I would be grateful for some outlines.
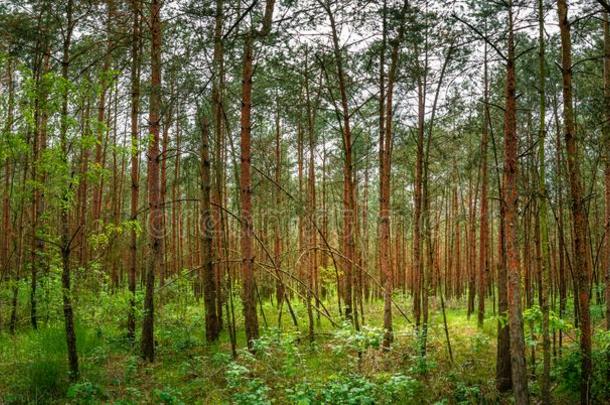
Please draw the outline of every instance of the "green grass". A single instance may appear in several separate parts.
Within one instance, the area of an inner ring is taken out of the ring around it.
[[[453,365],[449,359],[442,316],[435,299],[431,299],[431,318],[425,362],[420,356],[412,325],[394,310],[395,343],[389,353],[379,351],[383,307],[381,301],[366,303],[362,331],[357,333],[348,326],[336,328],[322,316],[316,326],[316,342],[308,343],[305,306],[296,299],[292,303],[300,321],[298,329],[294,327],[288,313],[284,313],[279,328],[277,308],[270,302],[263,304],[268,328],[259,316],[261,334],[256,355],[246,353],[239,299],[235,302],[239,356],[232,360],[228,335],[225,331],[217,344],[205,345],[202,303],[189,299],[176,299],[175,291],[164,294],[158,309],[156,327],[157,359],[154,364],[143,363],[138,356],[138,345],[132,346],[124,339],[126,300],[119,294],[83,295],[77,303],[77,334],[82,377],[76,385],[70,385],[67,378],[66,349],[61,319],[57,315],[35,332],[23,327],[16,336],[0,335],[0,403],[77,404],[119,403],[216,404],[228,403],[247,404],[320,404],[324,403],[349,404],[447,404],[510,403],[510,397],[498,395],[494,386],[497,320],[490,315],[481,329],[477,328],[475,315],[468,320],[462,302],[447,302],[447,320],[454,357]],[[556,359],[553,364],[554,393],[557,403],[570,403],[578,392],[578,356],[575,343],[568,338],[562,359]],[[610,339],[601,334],[596,340],[596,364],[605,364],[602,350]],[[397,296],[396,300],[410,314],[408,297]],[[340,322],[336,306],[328,305],[335,321]],[[600,371],[596,389],[603,391],[604,382]],[[530,389],[535,396],[539,390],[533,378]],[[537,374],[541,372],[541,354],[537,353]],[[567,337],[575,338],[577,332],[571,329]]]

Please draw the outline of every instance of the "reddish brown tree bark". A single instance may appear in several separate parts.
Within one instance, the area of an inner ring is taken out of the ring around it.
[[[489,262],[488,258],[489,246],[489,226],[488,203],[488,169],[487,160],[488,138],[489,127],[488,92],[488,74],[487,51],[487,45],[486,43],[484,58],[484,92],[483,121],[481,143],[481,160],[480,164],[481,184],[481,200],[480,213],[479,236],[480,240],[479,253],[479,268],[478,291],[478,326],[482,328],[485,315],[485,304],[487,281],[489,270]]]
[[[513,391],[516,404],[524,405],[529,403],[527,373],[525,361],[525,349],[522,314],[521,309],[521,292],[520,261],[517,232],[518,216],[518,188],[517,184],[518,168],[518,139],[516,129],[516,88],[515,55],[512,0],[508,2],[508,37],[506,65],[507,70],[506,75],[504,127],[504,174],[503,193],[505,237],[508,279],[507,284],[508,308],[508,321],[510,329],[510,347]]]
[[[604,40],[604,104],[605,120],[603,129],[605,152],[604,158],[605,162],[605,219],[604,223],[605,247],[605,271],[606,325],[606,329],[610,331],[610,24],[607,10],[604,14],[603,28]],[[610,363],[610,354],[608,358],[608,363]]]
[[[241,242],[243,295],[242,295],[247,344],[249,349],[253,351],[253,341],[259,336],[255,297],[253,268],[254,260],[252,248],[253,231],[252,216],[252,198],[250,164],[251,166],[251,102],[253,66],[252,53],[253,36],[249,33],[245,38],[243,70],[242,75],[242,97],[240,145],[241,143],[240,186],[241,216]]]
[[[113,44],[112,39],[112,23],[115,17],[115,9],[114,0],[106,0],[107,15],[106,26],[107,36],[106,41],[107,47],[102,68],[101,77],[101,86],[98,103],[97,126],[97,140],[95,154],[95,165],[100,174],[104,167],[105,153],[105,140],[108,130],[107,126],[105,126],[106,117],[106,97],[110,82],[108,76],[111,65]],[[101,216],[104,181],[104,177],[102,174],[94,186],[92,206],[92,224],[99,229],[99,224],[97,223]]]
[[[162,243],[164,234],[162,217],[163,213],[160,203],[160,184],[159,177],[161,156],[159,147],[160,137],[161,78],[161,46],[162,46],[160,13],[161,9],[161,0],[152,0],[150,11],[151,47],[151,82],[149,114],[150,131],[151,135],[147,154],[148,198],[149,213],[148,217],[149,257],[146,267],[144,309],[141,343],[141,354],[146,361],[153,362],[155,357],[154,328],[154,298],[155,276],[158,272],[162,259]]]
[[[133,223],[130,231],[128,285],[130,293],[127,326],[127,336],[132,343],[135,339],[135,332],[136,328],[135,311],[136,278],[137,272],[137,239],[138,233],[135,224],[138,220],[139,186],[139,145],[138,120],[140,96],[140,19],[139,0],[132,0],[131,4],[133,21],[131,51],[131,96],[130,125],[131,147],[131,160],[130,179],[131,183],[130,204],[130,219]]]
[[[562,58],[561,63],[564,109],[563,113],[564,123],[564,136],[566,151],[568,175],[570,188],[571,210],[573,225],[573,245],[574,249],[573,260],[573,267],[579,313],[581,364],[581,376],[580,397],[582,405],[592,403],[590,395],[592,372],[591,347],[591,324],[589,308],[589,293],[590,273],[586,238],[587,222],[579,160],[578,143],[575,125],[572,90],[572,66],[570,25],[568,18],[568,9],[566,0],[557,0],[559,20]]]
[[[266,0],[265,11],[262,27],[260,31],[253,29],[246,33],[244,40],[244,45],[242,79],[242,89],[240,119],[241,130],[240,137],[241,154],[240,159],[240,177],[241,229],[241,251],[242,261],[241,265],[243,288],[242,296],[247,344],[249,349],[253,351],[253,341],[257,339],[259,335],[258,322],[256,309],[254,272],[253,237],[251,173],[251,124],[253,61],[253,47],[255,39],[266,36],[270,31],[275,0]]]
[[[392,296],[393,286],[390,252],[390,233],[391,225],[390,221],[391,169],[393,142],[392,122],[393,116],[393,95],[398,66],[399,49],[403,38],[404,26],[402,22],[397,37],[391,42],[392,48],[390,67],[388,75],[387,99],[385,105],[385,115],[383,111],[383,100],[381,103],[382,115],[380,119],[385,121],[385,125],[381,124],[382,134],[380,141],[380,196],[379,223],[380,269],[384,277],[384,332],[383,347],[388,349],[393,339],[392,314]],[[406,10],[406,1],[402,11],[401,20]],[[381,76],[381,85],[383,88],[383,70]],[[397,260],[397,274],[400,267]],[[385,28],[385,14],[384,16],[384,30]]]
[[[343,61],[335,18],[329,2],[319,2],[325,10],[330,20],[332,41],[339,88],[342,120],[342,139],[344,156],[343,175],[343,219],[342,240],[344,256],[344,283],[343,288],[345,309],[344,314],[347,319],[352,320],[353,307],[352,290],[352,282],[355,259],[355,206],[353,176],[353,167],[352,138],[350,120],[349,104],[345,80]]]
[[[217,302],[216,280],[214,272],[213,262],[214,258],[213,247],[213,228],[210,201],[210,191],[211,187],[210,180],[209,139],[209,125],[206,117],[203,117],[201,121],[202,140],[201,157],[201,179],[200,226],[199,233],[201,236],[201,245],[202,281],[204,292],[205,318],[206,341],[213,342],[217,340],[220,332],[216,308]]]

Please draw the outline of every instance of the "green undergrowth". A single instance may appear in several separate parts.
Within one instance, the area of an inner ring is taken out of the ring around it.
[[[264,318],[260,315],[261,337],[254,344],[254,354],[245,349],[239,298],[235,297],[238,349],[236,358],[232,357],[229,336],[224,331],[217,344],[205,344],[202,303],[181,295],[183,286],[178,284],[160,295],[156,327],[157,358],[153,364],[144,363],[138,356],[138,344],[133,345],[124,337],[127,295],[104,293],[81,297],[77,304],[77,334],[81,373],[79,381],[71,384],[68,380],[63,325],[58,314],[51,316],[34,332],[23,325],[15,336],[0,334],[0,404],[241,404],[246,405],[271,404],[511,404],[511,397],[495,390],[496,324],[503,321],[489,313],[482,328],[477,327],[475,314],[468,320],[462,302],[447,301],[447,319],[453,362],[450,357],[441,313],[437,302],[432,298],[426,357],[422,356],[418,339],[411,321],[394,311],[394,342],[390,351],[384,353],[380,347],[383,335],[381,301],[374,301],[364,305],[364,322],[359,331],[340,320],[335,307],[328,307],[336,326],[323,316],[316,320],[316,339],[311,343],[306,333],[306,310],[301,302],[292,302],[299,324],[295,328],[288,313],[284,312],[279,323],[278,308],[270,301],[263,304]],[[552,369],[553,393],[557,403],[570,403],[578,398],[579,364],[577,330],[567,322],[551,319],[556,332],[561,328],[564,334],[564,346],[560,357],[556,349]],[[542,370],[539,312],[535,307],[525,312],[528,364],[538,378],[531,377],[530,390],[536,398],[539,394],[538,379]],[[608,398],[605,361],[610,341],[608,333],[597,333],[594,339],[594,363],[597,367],[592,391],[601,402]],[[409,314],[408,297],[396,296],[396,300]],[[536,363],[531,361],[531,350],[536,353]]]

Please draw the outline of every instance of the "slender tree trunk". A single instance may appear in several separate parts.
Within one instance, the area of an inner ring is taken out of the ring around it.
[[[240,132],[241,155],[240,178],[241,224],[241,246],[242,262],[241,266],[243,287],[243,305],[247,344],[249,349],[253,351],[253,341],[257,339],[259,335],[258,321],[256,309],[254,278],[254,258],[252,248],[253,230],[252,215],[251,164],[251,108],[253,65],[253,42],[252,33],[247,33],[245,39],[244,47],[242,81],[241,134]]]
[[[573,264],[579,312],[581,362],[581,404],[590,404],[592,400],[590,396],[592,373],[591,344],[591,323],[589,309],[589,294],[590,272],[587,256],[586,236],[587,222],[585,204],[583,200],[582,181],[579,162],[578,143],[574,118],[572,90],[572,67],[570,27],[568,19],[568,9],[566,0],[557,0],[561,43],[562,59],[561,63],[563,90],[564,112],[563,110],[568,175],[570,186],[572,221],[574,226],[573,241],[574,250]]]
[[[509,326],[510,330],[510,347],[512,370],[513,391],[516,405],[525,405],[529,403],[527,373],[525,361],[525,350],[523,326],[521,307],[521,290],[520,263],[517,234],[518,214],[517,208],[518,200],[517,178],[518,174],[518,163],[517,159],[518,147],[518,139],[516,129],[516,90],[515,57],[513,27],[513,17],[512,0],[509,0],[508,9],[508,46],[506,85],[506,102],[504,120],[504,183],[503,188],[504,194],[503,203],[505,207],[504,213],[508,280],[507,285]]]
[[[239,197],[241,213],[241,267],[243,287],[242,298],[245,322],[246,339],[249,350],[254,351],[253,342],[259,337],[259,331],[256,305],[254,271],[252,203],[251,157],[251,127],[252,91],[253,63],[253,48],[255,39],[265,37],[270,32],[275,0],[266,0],[265,11],[262,26],[258,31],[252,28],[245,34],[244,41],[240,122],[241,127],[240,134],[241,160],[239,177],[240,189]]]
[[[545,82],[546,78],[545,59],[544,6],[542,0],[538,0],[539,28],[539,66],[540,82],[539,87],[540,91],[539,114],[538,157],[539,169],[538,189],[539,193],[538,219],[537,240],[542,251],[538,261],[542,277],[539,281],[540,285],[540,305],[542,309],[543,367],[543,371],[541,383],[541,396],[544,404],[549,405],[551,402],[550,371],[551,364],[550,349],[551,344],[549,330],[549,308],[548,289],[551,283],[550,264],[550,253],[547,217],[547,202],[545,156],[545,145],[546,129],[545,125],[546,111],[546,105]]]
[[[610,25],[608,12],[605,12],[603,24],[604,42],[604,104],[605,120],[603,128],[605,151],[605,219],[604,223],[605,247],[605,275],[606,323],[606,329],[610,331]],[[607,361],[610,365],[610,353]]]
[[[130,122],[131,150],[131,168],[130,175],[131,185],[130,208],[130,220],[134,223],[130,231],[129,262],[129,266],[128,287],[130,292],[128,317],[127,324],[127,335],[132,344],[135,340],[136,320],[135,296],[136,292],[137,258],[137,229],[135,225],[138,220],[139,188],[139,145],[138,122],[140,91],[140,21],[139,0],[132,0],[131,4],[133,21],[131,51],[131,99]]]
[[[312,307],[312,297],[315,285],[317,265],[317,258],[316,254],[317,242],[316,224],[311,221],[316,221],[315,212],[316,208],[315,175],[315,160],[314,155],[315,151],[314,128],[314,122],[313,112],[309,111],[310,120],[309,129],[309,151],[308,174],[308,210],[310,219],[308,235],[309,235],[308,272],[308,286],[307,301],[309,324],[309,336],[310,342],[314,342],[314,327]]]
[[[180,120],[176,120],[176,131],[175,135],[176,141],[176,153],[174,165],[174,177],[172,183],[172,189],[171,193],[172,197],[172,210],[171,223],[172,235],[173,261],[172,274],[178,274],[182,271],[184,262],[183,263],[184,257],[183,245],[184,241],[183,236],[182,207],[179,182],[181,167],[180,163],[181,133]]]
[[[0,263],[2,266],[2,272],[0,276],[0,282],[2,282],[2,276],[8,277],[10,273],[10,262],[9,247],[13,236],[13,232],[10,215],[11,209],[11,197],[13,170],[11,163],[12,156],[7,155],[5,159],[5,174],[4,191],[2,213],[2,221],[3,227],[2,244],[0,248]],[[4,137],[11,137],[12,133],[14,116],[14,92],[13,69],[13,60],[9,57],[7,60],[7,83],[8,91],[7,114],[4,129],[3,127]]]
[[[315,130],[316,112],[312,105],[310,85],[310,67],[308,61],[308,49],[305,49],[305,89],[307,121],[308,145],[309,149],[307,183],[307,215],[309,220],[307,226],[308,243],[307,250],[307,256],[308,261],[307,272],[307,293],[306,297],[307,303],[308,322],[309,326],[308,331],[310,343],[314,341],[314,321],[312,303],[312,298],[315,294],[317,304],[317,293],[314,292],[316,282],[317,264],[317,226],[315,213],[316,211],[316,192],[315,188],[316,184],[315,171]]]
[[[468,243],[467,250],[468,285],[467,316],[469,320],[474,311],[474,307],[476,291],[476,207],[476,202],[478,194],[478,184],[479,178],[477,178],[476,185],[473,185],[471,174],[469,175],[468,202],[468,225],[466,230]]]
[[[148,221],[149,247],[150,251],[146,269],[144,307],[144,315],[142,328],[141,347],[142,356],[146,361],[153,362],[155,355],[154,328],[154,298],[155,276],[158,272],[162,259],[162,242],[164,232],[162,228],[162,208],[160,204],[160,184],[159,180],[160,162],[161,157],[159,148],[160,134],[161,80],[161,22],[160,18],[161,4],[160,0],[152,0],[151,6],[150,25],[152,42],[151,43],[151,85],[149,113],[150,132],[151,136],[147,156],[148,192],[148,202],[149,208]]]
[[[106,99],[108,88],[109,80],[108,76],[111,65],[113,43],[112,42],[112,22],[114,18],[114,0],[106,0],[107,14],[107,21],[106,25],[107,37],[107,47],[102,68],[101,87],[99,96],[97,122],[98,127],[96,148],[95,155],[95,164],[97,169],[103,169],[105,152],[104,147],[105,139],[108,129],[105,125],[106,115]],[[92,213],[92,220],[93,226],[100,230],[98,221],[101,217],[103,193],[103,187],[104,179],[101,175],[95,184],[93,192]]]
[[[61,231],[61,244],[62,272],[62,293],[64,320],[70,376],[71,381],[77,380],[79,376],[79,368],[72,302],[70,264],[71,244],[71,238],[69,224],[70,186],[66,185],[63,193],[60,213]],[[68,0],[66,8],[66,16],[67,22],[64,36],[62,64],[62,79],[67,82],[69,81],[68,71],[70,62],[70,48],[74,25],[73,20],[73,0]],[[63,89],[60,129],[60,140],[62,155],[62,162],[65,166],[64,170],[69,171],[67,131],[68,133],[68,110],[69,92],[67,87]]]
[[[285,291],[281,273],[281,256],[282,252],[281,227],[281,219],[283,216],[281,193],[279,189],[281,185],[281,169],[282,161],[281,138],[279,107],[275,118],[276,129],[275,134],[275,166],[274,179],[276,186],[274,190],[275,196],[275,208],[281,213],[275,218],[274,239],[274,261],[276,268],[276,299],[279,307],[281,308],[284,298]]]
[[[353,303],[352,290],[353,266],[355,262],[355,243],[354,239],[355,229],[355,203],[354,199],[352,138],[349,108],[342,54],[340,49],[339,40],[335,19],[329,3],[322,4],[328,14],[331,26],[334,56],[335,58],[341,103],[344,160],[343,173],[343,227],[342,231],[344,258],[344,292],[345,318],[352,321]]]
[[[485,304],[487,281],[489,270],[489,262],[488,258],[489,246],[489,226],[488,203],[488,173],[487,156],[488,142],[489,120],[488,110],[487,106],[489,102],[488,91],[488,74],[487,51],[487,45],[486,43],[484,58],[484,120],[482,129],[481,148],[481,161],[480,165],[481,175],[481,199],[479,233],[480,240],[479,255],[478,305],[478,326],[482,328],[485,315]]]
[[[217,303],[216,294],[216,282],[213,264],[214,257],[213,248],[213,227],[210,206],[210,172],[209,149],[209,125],[206,117],[203,117],[201,123],[202,139],[201,162],[201,204],[200,202],[201,212],[200,227],[199,232],[202,238],[201,248],[202,247],[201,257],[204,294],[206,341],[213,342],[217,340],[220,332],[216,308]]]
[[[169,131],[172,125],[174,105],[175,99],[174,90],[175,74],[172,70],[168,75],[168,80],[170,83],[169,99],[167,107],[164,113],[163,126],[161,138],[160,198],[163,215],[162,216],[163,228],[167,230],[167,211],[166,207],[167,199],[167,168],[169,152]],[[168,259],[170,250],[175,257],[176,250],[174,243],[168,243],[168,237],[164,232],[162,243],[162,264],[159,276],[159,284],[163,285],[167,276],[166,271],[168,267]],[[177,202],[175,196],[172,194],[172,208]],[[176,159],[178,160],[179,149],[176,153]],[[175,225],[172,221],[172,231]],[[176,217],[172,216],[172,219]]]
[[[37,39],[33,65],[34,78],[36,89],[36,93],[34,97],[34,108],[32,154],[32,179],[37,185],[32,192],[31,237],[31,254],[30,269],[31,273],[30,296],[30,321],[33,329],[38,329],[38,317],[37,292],[39,271],[45,266],[45,242],[38,236],[42,226],[41,219],[44,213],[45,203],[44,205],[45,195],[44,191],[45,179],[44,171],[40,166],[40,160],[46,146],[46,139],[42,107],[46,101],[46,93],[41,87],[41,82],[45,72],[45,58],[47,45],[43,39]],[[42,30],[44,7],[38,17],[37,28],[38,33]]]
[[[388,349],[393,339],[392,314],[392,301],[393,283],[390,262],[390,231],[391,227],[390,216],[391,181],[391,169],[393,142],[392,122],[393,116],[393,96],[398,66],[399,50],[404,34],[404,18],[407,3],[405,1],[401,15],[401,23],[397,37],[391,42],[392,48],[390,67],[388,74],[388,84],[385,107],[385,115],[383,109],[383,100],[380,105],[381,113],[380,121],[385,120],[385,125],[381,122],[380,127],[382,131],[380,146],[380,204],[379,213],[380,253],[380,269],[385,278],[384,289],[384,333],[383,348]],[[397,275],[401,267],[397,257]],[[383,68],[381,74],[381,85],[383,89]],[[384,4],[384,31],[385,27],[385,2]],[[385,30],[384,33],[384,46],[382,51],[385,52]],[[399,254],[398,248],[395,253]]]
[[[423,168],[424,146],[424,128],[425,96],[423,93],[423,86],[420,79],[418,83],[418,118],[417,145],[415,175],[414,209],[413,232],[413,272],[414,276],[413,287],[414,292],[413,297],[414,304],[413,305],[416,331],[418,334],[421,321],[421,295],[423,283],[422,246],[422,238],[421,234],[422,220],[422,190]]]
[[[387,38],[387,0],[383,0],[382,13],[382,36],[379,65],[379,142],[379,209],[378,234],[378,250],[377,265],[379,269],[379,279],[381,284],[385,286],[386,280],[386,275],[385,264],[383,263],[384,257],[389,256],[389,246],[383,246],[388,243],[385,237],[384,232],[385,225],[382,217],[384,202],[383,203],[384,193],[383,191],[385,186],[383,176],[384,171],[386,154],[385,143],[386,136],[385,125],[386,120],[385,115],[386,90],[385,79],[385,73]],[[389,347],[392,338],[391,329],[387,329],[385,325],[386,309],[384,304],[384,328],[388,331],[384,340],[384,347]],[[391,319],[391,305],[390,307],[390,321]]]
[[[224,144],[223,131],[223,110],[222,103],[224,79],[224,47],[222,39],[224,16],[224,0],[217,0],[216,5],[216,10],[214,34],[212,101],[212,108],[215,146],[214,179],[214,187],[212,200],[215,205],[213,209],[215,228],[217,252],[216,256],[226,263],[228,256],[226,252],[226,241],[225,215],[222,209],[224,201],[224,194],[223,189],[225,182],[223,159],[222,153]],[[229,265],[216,262],[214,266],[216,281],[217,300],[216,307],[219,332],[222,328],[223,322],[222,312],[223,302],[222,276],[229,271]]]
[[[556,133],[555,140],[555,173],[557,185],[556,186],[557,212],[557,226],[556,233],[558,236],[558,279],[559,301],[559,315],[560,319],[564,319],[566,311],[567,297],[566,270],[566,261],[567,259],[564,235],[563,204],[563,190],[562,186],[563,180],[563,170],[564,164],[561,143],[561,127],[559,123],[557,98],[553,97],[553,113],[555,124]],[[560,328],[559,333],[559,355],[561,358],[563,343],[563,332]]]

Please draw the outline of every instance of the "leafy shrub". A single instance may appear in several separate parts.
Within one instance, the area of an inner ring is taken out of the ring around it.
[[[236,362],[230,362],[225,373],[231,395],[232,403],[239,405],[266,405],[271,403],[267,395],[269,388],[260,378],[249,378],[250,370],[246,367]]]
[[[162,390],[156,389],[154,391],[155,403],[159,403],[169,405],[182,405],[186,404],[180,399],[181,392],[177,390],[170,387],[166,387]]]
[[[375,389],[376,387],[374,383],[360,376],[344,376],[332,378],[323,388],[321,394],[322,399],[324,403],[340,405],[360,405],[375,404]]]
[[[333,351],[337,354],[343,353],[347,350],[354,350],[360,352],[364,351],[370,348],[378,349],[380,347],[384,334],[383,329],[377,327],[363,326],[360,331],[354,331],[350,323],[344,323],[341,328],[335,332],[334,337],[336,342],[333,346]]]
[[[66,396],[72,402],[76,404],[82,405],[95,404],[99,402],[99,399],[103,398],[103,393],[100,387],[88,381],[83,381],[71,385],[68,389]]]
[[[455,402],[461,405],[475,404],[479,402],[480,392],[480,388],[476,386],[470,386],[462,382],[458,382],[455,388],[454,395]]]
[[[399,403],[404,404],[415,401],[415,397],[422,387],[421,383],[412,377],[402,374],[393,374],[382,386],[382,395],[386,403]]]
[[[286,395],[292,404],[299,405],[311,405],[320,403],[318,396],[318,392],[313,388],[311,384],[303,382],[295,385],[295,386],[286,388]]]
[[[116,405],[133,405],[141,403],[142,395],[140,391],[136,388],[132,387],[127,387],[125,391],[124,397],[113,403]]]
[[[563,356],[557,361],[557,368],[554,372],[560,381],[559,390],[576,401],[579,397],[579,391],[581,379],[581,355],[578,349],[577,350],[565,351]],[[608,352],[594,347],[592,351],[593,372],[591,384],[591,397],[594,403],[606,403],[610,396],[610,388],[607,381],[608,364],[607,361]],[[596,334],[595,341],[601,338]],[[601,340],[606,339],[602,335]]]

